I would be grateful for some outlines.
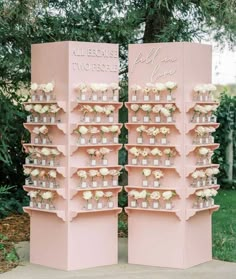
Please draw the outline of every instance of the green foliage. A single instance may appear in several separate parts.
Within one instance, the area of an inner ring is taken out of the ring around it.
[[[220,172],[218,176],[219,180],[219,184],[224,188],[228,188],[235,189],[236,185],[236,151],[235,153],[236,147],[236,96],[229,96],[226,92],[222,92],[220,100],[220,105],[217,110],[216,114],[217,116],[217,121],[221,124],[214,134],[215,142],[220,143],[219,149],[215,150],[213,158],[214,163],[220,164]],[[233,175],[233,179],[231,182],[227,177],[227,171],[229,167],[227,160],[226,149],[229,143],[229,138],[228,138],[230,131],[233,131],[233,150],[234,158]]]
[[[8,238],[5,236],[1,234],[0,235],[0,252],[2,256],[3,254],[3,259],[8,262],[11,263],[15,263],[19,261],[19,259],[17,255],[16,251],[12,244],[10,244]]]
[[[221,206],[217,212],[213,214],[213,257],[221,260],[228,261],[236,261],[236,217],[235,219],[236,211],[236,191],[232,190],[220,190],[218,196],[215,197],[215,202]]]

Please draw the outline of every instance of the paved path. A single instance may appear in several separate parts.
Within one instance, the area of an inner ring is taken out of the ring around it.
[[[0,279],[78,279],[88,279],[92,278],[101,279],[236,279],[236,263],[232,263],[213,260],[213,261],[185,270],[181,270],[162,268],[134,265],[127,265],[127,239],[119,239],[119,264],[111,266],[94,268],[78,271],[61,271],[49,268],[31,264],[27,262],[8,272],[0,275]],[[28,249],[28,243],[23,243],[20,253],[27,261]]]

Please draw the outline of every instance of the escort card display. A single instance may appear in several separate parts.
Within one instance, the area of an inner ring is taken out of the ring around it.
[[[177,268],[187,268],[211,260],[212,256],[211,227],[211,213],[219,208],[213,201],[219,187],[216,177],[219,166],[212,163],[211,159],[214,151],[219,145],[215,143],[212,134],[219,125],[216,121],[214,113],[218,105],[214,100],[213,93],[216,89],[211,83],[211,47],[206,45],[187,43],[163,43],[159,44],[141,44],[129,46],[129,102],[125,103],[129,113],[129,121],[126,125],[128,132],[128,142],[126,146],[129,156],[127,168],[128,174],[128,185],[125,189],[128,193],[128,205],[125,209],[128,215],[128,263]]]
[[[118,242],[117,230],[118,214],[121,210],[118,206],[118,193],[122,188],[117,184],[121,168],[118,164],[118,151],[121,147],[118,141],[121,126],[118,122],[118,111],[122,104],[119,101],[118,70],[118,45],[93,43],[73,42],[62,42],[32,45],[32,73],[31,96],[25,107],[28,112],[27,122],[23,125],[31,132],[31,141],[23,145],[28,154],[24,167],[26,178],[24,188],[28,193],[30,200],[30,205],[23,210],[29,213],[31,218],[30,259],[31,263],[39,264],[65,270],[72,270],[117,263],[118,252],[117,248]]]

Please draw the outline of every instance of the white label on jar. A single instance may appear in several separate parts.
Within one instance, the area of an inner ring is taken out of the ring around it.
[[[142,185],[145,187],[149,186],[148,185],[148,181],[147,180],[143,180]]]
[[[54,161],[52,160],[50,160],[50,166],[54,166]]]
[[[117,137],[114,137],[114,138],[113,142],[116,143],[118,143],[119,142]]]
[[[25,184],[28,185],[29,185],[29,179],[25,179]]]
[[[97,181],[92,181],[92,187],[97,187]]]
[[[114,121],[114,117],[113,116],[109,116],[109,123],[113,123]]]
[[[85,138],[80,138],[80,144],[85,144]]]
[[[131,161],[132,165],[136,165],[137,163],[137,159],[135,158],[134,157]]]
[[[203,101],[203,96],[201,95],[199,95],[199,101]]]
[[[197,187],[201,187],[201,181],[199,179],[197,182]]]
[[[26,164],[29,164],[30,162],[29,158],[26,158],[25,160]]]
[[[27,118],[27,122],[31,122],[31,115],[28,115]]]
[[[36,96],[34,95],[32,95],[31,99],[32,97],[32,101],[35,101],[36,100]]]
[[[135,95],[132,96],[132,101],[137,101],[137,96]]]
[[[43,95],[40,95],[39,98],[40,101],[43,101]],[[47,97],[48,97],[48,96],[47,95]]]
[[[105,181],[103,181],[103,186],[106,187],[108,186],[108,181],[103,180]]]
[[[155,138],[150,138],[149,142],[151,143],[149,144],[155,144]]]
[[[139,144],[143,143],[143,139],[139,137],[138,139],[137,137],[137,143]]]
[[[213,179],[213,184],[215,184],[216,186],[217,182],[217,178],[215,176]]]
[[[97,95],[93,95],[92,98],[93,101],[97,101]]]
[[[198,115],[196,118],[196,123],[199,123],[200,121],[200,117]]]
[[[103,207],[103,205],[100,201],[98,204],[97,202],[97,207],[98,209],[102,209]]]
[[[34,206],[34,204],[31,200],[29,205],[31,206],[29,207],[32,207]]]
[[[136,207],[136,201],[131,201],[130,205],[132,206],[130,207]]]
[[[43,122],[46,123],[47,123],[47,117],[43,117]]]
[[[107,165],[108,164],[108,160],[107,159],[103,159],[102,162],[103,165]]]
[[[206,184],[206,180],[202,180],[202,186],[205,186]]]
[[[118,185],[118,181],[117,180],[113,180],[112,183],[113,186],[117,186]]]
[[[161,138],[161,144],[167,144],[167,139],[165,138]]]
[[[147,159],[142,159],[142,163],[143,165],[147,165]]]
[[[34,117],[34,122],[38,122],[38,117]]]
[[[50,101],[51,99],[51,95],[47,95],[46,98],[47,101]]]
[[[157,202],[153,202],[153,207],[154,209],[158,209],[159,205],[159,203]]]
[[[107,138],[102,138],[102,143],[105,144],[107,143]]]
[[[42,142],[43,144],[47,144],[47,139],[45,138],[43,138]]]
[[[101,117],[99,116],[96,117],[96,122],[99,123],[101,122]]]
[[[45,207],[46,210],[49,210],[50,209],[50,205],[48,204],[46,204]]]
[[[118,96],[113,96],[113,100],[114,102],[118,102]]]
[[[96,166],[96,160],[92,159],[94,160],[91,160],[91,164],[92,166]]]
[[[50,188],[54,188],[54,182],[50,182],[49,185]]]
[[[172,101],[172,95],[169,95],[168,93],[167,97],[167,101]]]
[[[109,201],[108,204],[108,208],[113,208],[114,207],[114,203],[111,201]]]
[[[85,182],[84,180],[81,184],[82,189],[83,188],[86,188],[87,186],[86,180]]]
[[[209,207],[209,201],[205,201],[205,207]]]
[[[40,202],[38,202],[37,205],[37,207],[41,209],[41,207],[42,207]]]
[[[203,161],[203,165],[206,165],[207,164],[207,160],[205,159],[203,159],[202,163]]]
[[[86,116],[85,118],[85,122],[88,123],[90,122],[90,117]]]
[[[199,138],[199,143],[202,144],[203,143],[203,139],[201,138]]]
[[[34,164],[37,164],[39,162],[37,161],[39,160],[35,159],[33,160]]]
[[[202,123],[205,123],[206,121],[206,117],[204,116],[202,116]]]
[[[46,160],[44,159],[42,159],[41,164],[45,166],[46,164]]]
[[[161,120],[160,116],[156,116],[155,118],[155,122],[158,123],[162,122],[161,121]]]
[[[211,117],[211,122],[215,123],[217,121],[217,117],[214,115],[212,116]]]
[[[160,101],[160,95],[155,95],[155,101]]]
[[[165,207],[167,210],[171,210],[172,208],[172,204],[170,203],[166,203]]]
[[[86,100],[86,95],[82,94],[84,95],[81,95],[81,100],[84,101]]]
[[[211,116],[208,116],[207,118],[207,122],[211,122]]]
[[[167,118],[167,123],[169,123],[173,122],[173,118],[170,116],[168,117]]]
[[[199,202],[198,205],[199,209],[202,209],[203,207],[203,202]]]
[[[46,187],[46,182],[44,181],[42,181],[42,187]]]
[[[165,160],[165,166],[170,166],[170,160]]]
[[[137,122],[137,117],[136,116],[132,116],[132,122]]]
[[[103,95],[102,98],[103,101],[107,101],[107,96],[105,95]]]
[[[53,116],[51,116],[50,121],[51,123],[55,123],[55,117]]]
[[[205,101],[208,101],[208,95],[205,95]]]
[[[144,201],[142,203],[142,208],[147,208],[147,203],[148,202]]]
[[[97,143],[97,138],[92,138],[92,143],[95,144]]]
[[[153,163],[155,166],[159,165],[159,160],[158,159],[155,159],[154,158]]]
[[[34,180],[33,183],[34,186],[37,186],[37,180]]]
[[[93,208],[92,203],[88,203],[87,205],[87,209],[90,210]]]
[[[144,122],[147,123],[149,122],[149,117],[148,116],[144,116],[143,119]]]
[[[154,187],[159,187],[160,185],[159,181],[154,181]]]
[[[149,101],[149,99],[150,99],[148,95],[144,95],[144,99],[143,97],[144,101]]]

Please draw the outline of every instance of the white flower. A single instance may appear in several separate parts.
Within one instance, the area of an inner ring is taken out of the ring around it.
[[[161,196],[159,192],[157,191],[155,191],[150,194],[150,199],[152,200],[156,200],[160,199]]]
[[[212,92],[217,90],[216,86],[212,84],[206,84],[205,87],[208,92]]]
[[[109,191],[104,193],[104,197],[110,199],[113,195],[113,193]]]
[[[202,126],[198,126],[195,130],[195,132],[196,132],[198,136],[203,136],[205,134],[206,130],[205,131],[206,128]]]
[[[99,129],[104,133],[109,133],[110,131],[109,127],[103,126]]]
[[[145,190],[141,191],[139,194],[139,198],[144,199],[146,199],[147,195],[147,191]]]
[[[34,104],[33,110],[38,113],[41,113],[42,107],[42,105],[40,104],[36,104],[35,106]]]
[[[41,154],[45,156],[47,156],[51,155],[51,150],[48,148],[42,148],[41,150]]]
[[[160,131],[163,135],[166,135],[170,133],[170,129],[166,127],[162,127],[161,126]]]
[[[142,126],[137,127],[136,130],[137,132],[141,133],[145,131],[146,130],[146,126],[140,125]]]
[[[198,150],[200,155],[202,156],[206,156],[209,152],[209,149],[204,147],[200,147],[202,148],[198,148],[200,149]]]
[[[26,106],[25,104],[25,110],[29,112],[30,111],[34,108],[33,107],[31,104],[27,104]]]
[[[104,92],[108,89],[108,85],[106,84],[101,83],[99,86],[100,90],[103,92]]]
[[[138,91],[142,89],[141,86],[134,84],[136,85],[132,85],[131,87],[131,91]]]
[[[151,175],[151,169],[143,169],[142,172],[145,177],[147,177]]]
[[[78,130],[81,135],[83,135],[87,134],[88,130],[89,129],[84,126],[80,126]]]
[[[118,84],[116,83],[113,83],[109,84],[109,87],[113,90],[119,90],[120,88]]]
[[[41,114],[46,113],[49,111],[49,107],[50,106],[47,105],[43,106],[40,112]]]
[[[98,175],[98,170],[94,170],[92,169],[88,171],[88,175],[91,177],[99,176]]]
[[[135,147],[133,147],[129,149],[129,152],[136,157],[139,156],[140,152],[140,150]]]
[[[83,198],[88,201],[89,200],[93,197],[93,195],[91,191],[84,191],[83,194]]]
[[[212,168],[212,171],[214,175],[217,175],[219,173],[219,169],[217,168]]]
[[[86,87],[86,84],[81,82],[82,83],[78,83],[75,88],[81,91],[85,89],[86,89],[87,85]]]
[[[137,112],[140,108],[141,107],[137,104],[132,104],[131,106],[131,110],[135,112]]]
[[[32,199],[37,197],[38,193],[38,191],[29,191],[27,195]]]
[[[112,176],[119,176],[120,174],[121,173],[117,170],[113,169],[109,171],[109,174]]]
[[[50,106],[49,111],[52,113],[56,113],[61,109],[56,105],[54,104]]]
[[[58,177],[57,176],[57,174],[55,170],[50,170],[48,173],[49,177],[54,178]]]
[[[106,116],[108,116],[112,113],[114,112],[115,108],[113,105],[107,105],[103,108],[103,112],[104,112]]]
[[[204,197],[204,192],[201,190],[200,190],[196,192],[195,195],[200,198],[200,197]]]
[[[48,128],[44,125],[39,128],[39,132],[45,135],[48,133]]]
[[[127,194],[132,197],[136,200],[140,198],[139,196],[139,192],[135,190],[132,190]]]
[[[162,156],[162,151],[157,148],[153,148],[155,149],[152,149],[150,153],[154,156],[159,155],[157,156]]]
[[[205,170],[205,174],[209,177],[211,177],[213,174],[212,168],[208,168]]]
[[[154,105],[153,109],[152,107],[152,112],[155,113],[160,113],[163,107],[163,105]]]
[[[161,83],[157,83],[156,82],[155,87],[157,90],[157,91],[161,92],[159,91],[164,91],[166,88],[165,84]]]
[[[95,155],[96,149],[92,148],[88,149],[87,148],[87,153],[92,156]]]
[[[143,157],[147,157],[150,153],[150,149],[148,148],[144,148],[143,151],[140,152]]]
[[[197,84],[194,88],[194,92],[198,93],[202,93],[202,92],[204,89],[203,85],[199,84],[198,86]]]
[[[100,168],[102,169],[99,169],[100,174],[103,176],[107,176],[109,173],[109,169],[105,168]]]
[[[42,199],[47,200],[52,199],[53,195],[53,193],[49,191],[45,191],[47,192],[43,192],[41,195]]]
[[[113,133],[115,133],[119,131],[119,126],[117,125],[113,125],[110,127],[110,131]]]
[[[79,170],[77,173],[77,174],[80,178],[85,179],[87,178],[87,172],[84,170]]]
[[[191,176],[192,176],[193,179],[197,179],[199,176],[199,171],[194,171],[196,172],[193,172]]]
[[[148,104],[143,104],[145,105],[141,105],[141,109],[145,112],[150,112],[152,110],[152,106]]]
[[[91,134],[96,134],[100,132],[98,128],[96,127],[91,127],[89,131]]]
[[[156,179],[159,179],[164,176],[163,172],[160,170],[156,170],[152,172],[152,173]]]
[[[93,92],[95,92],[99,91],[99,85],[96,83],[92,83],[90,84],[90,88],[91,88]]]
[[[215,197],[218,193],[218,191],[214,189],[211,189],[211,196]]]
[[[176,194],[172,191],[166,191],[162,193],[162,196],[164,200],[169,200]]]
[[[36,91],[38,88],[38,84],[36,83],[31,83],[31,89],[32,91]]]
[[[204,171],[205,170],[199,170],[198,172],[198,176],[201,178],[205,178],[206,176],[206,175]]]
[[[104,192],[102,191],[96,191],[95,194],[95,200],[97,200],[97,201],[104,196]]]
[[[54,85],[51,81],[51,83],[47,83],[44,87],[44,89],[43,87],[44,92],[48,93],[52,91],[53,91],[54,87]]]
[[[164,107],[161,108],[161,112],[165,117],[169,117],[171,114],[169,110]]]
[[[171,91],[172,90],[177,87],[177,83],[170,81],[169,81],[165,83],[165,87],[169,90]]]
[[[61,154],[60,153],[57,149],[51,149],[51,153],[53,156],[57,156]]]
[[[30,175],[31,171],[31,168],[24,168],[24,174],[26,175]]]
[[[36,177],[38,176],[40,172],[39,171],[38,169],[33,169],[35,170],[31,171],[31,176]]]
[[[204,197],[208,198],[211,197],[211,189],[206,189],[202,192],[204,193]]]

